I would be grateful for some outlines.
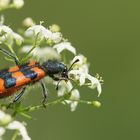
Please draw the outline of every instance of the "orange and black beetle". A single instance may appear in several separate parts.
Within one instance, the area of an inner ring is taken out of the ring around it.
[[[3,98],[11,95],[20,90],[20,93],[15,97],[16,98],[12,101],[15,102],[23,95],[27,85],[31,85],[39,81],[41,85],[43,93],[43,102],[46,101],[47,95],[47,91],[45,85],[45,84],[40,80],[46,76],[50,76],[52,78],[56,81],[60,81],[58,83],[62,80],[66,80],[66,82],[69,78],[68,77],[68,71],[70,70],[74,63],[75,63],[80,60],[77,60],[73,63],[69,69],[67,69],[67,68],[64,64],[54,60],[48,60],[48,61],[41,64],[37,62],[33,61],[31,61],[25,64],[20,65],[16,59],[13,54],[10,53],[5,50],[0,48],[0,51],[9,56],[13,58],[14,58],[15,62],[17,66],[11,67],[6,69],[0,70],[0,98]],[[58,88],[58,85],[57,86]]]

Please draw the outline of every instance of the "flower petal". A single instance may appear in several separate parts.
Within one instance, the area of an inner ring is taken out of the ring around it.
[[[71,101],[70,107],[72,112],[75,111],[78,105],[78,102],[76,101],[72,102]]]
[[[58,96],[62,96],[67,93],[70,92],[73,87],[72,83],[69,81],[66,83],[65,81],[61,81],[61,83],[60,84],[57,92]],[[54,82],[54,83],[56,86],[58,82]]]
[[[75,55],[76,53],[76,49],[72,46],[70,42],[64,42],[57,44],[52,47],[54,48],[59,52],[57,53],[61,53],[64,49],[65,51],[65,49],[71,52]]]
[[[102,91],[101,85],[98,79],[88,74],[87,75],[87,80],[88,78],[91,82],[91,86],[88,87],[95,89],[93,88],[96,88],[97,86],[98,96],[99,97]]]
[[[24,40],[23,37],[16,33],[13,33],[13,36],[16,41],[17,45],[21,45]]]
[[[78,90],[77,89],[73,89],[75,90],[72,90],[70,99],[73,100],[79,100],[80,98],[80,94]]]
[[[78,103],[78,101],[80,98],[80,94],[78,90],[77,89],[73,89],[75,90],[72,90],[70,99],[69,100],[65,100],[66,103],[71,105],[70,106],[71,111],[75,111],[77,107]]]

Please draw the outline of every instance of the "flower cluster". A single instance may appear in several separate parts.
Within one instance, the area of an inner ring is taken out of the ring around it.
[[[30,38],[34,37],[36,40],[36,46],[31,53],[34,58],[45,61],[45,60],[52,59],[56,59],[66,63],[69,67],[74,61],[79,60],[73,67],[69,72],[69,76],[71,80],[75,82],[74,83],[69,80],[68,82],[62,81],[59,86],[57,93],[59,97],[64,95],[70,93],[71,96],[62,103],[65,104],[69,104],[71,108],[71,111],[75,111],[76,108],[80,99],[80,93],[78,89],[78,87],[85,85],[86,86],[93,89],[97,87],[98,95],[99,96],[100,95],[102,90],[101,88],[101,84],[102,80],[98,80],[101,79],[98,75],[98,78],[93,76],[89,74],[89,64],[86,57],[85,56],[81,54],[77,54],[76,48],[66,39],[65,39],[60,31],[60,27],[56,25],[52,25],[50,28],[46,28],[42,25],[32,25],[32,26],[28,28],[25,32],[25,37]],[[66,62],[67,56],[63,57],[64,55],[64,50],[68,51],[73,54],[73,59],[70,61]],[[35,46],[31,45],[26,45],[24,46],[23,46],[21,51],[25,53],[27,53]],[[53,84],[57,85],[57,82],[53,82]],[[76,82],[76,88],[74,85]]]
[[[60,27],[59,26],[55,24],[47,28],[42,25],[42,22],[40,25],[36,25],[31,18],[30,18],[23,20],[24,26],[25,24],[27,28],[25,31],[22,35],[22,36],[17,33],[16,33],[9,27],[5,25],[1,24],[0,27],[0,43],[6,45],[15,56],[16,54],[14,51],[13,44],[16,43],[16,44],[21,46],[21,52],[24,53],[25,57],[21,60],[22,63],[26,62],[31,57],[40,61],[46,61],[50,59],[56,59],[64,63],[68,66],[72,65],[77,59],[79,61],[78,62],[74,64],[71,70],[70,69],[68,75],[70,80],[66,83],[67,82],[63,81],[59,84],[59,87],[57,93],[59,97],[61,96],[65,96],[65,94],[70,94],[69,98],[68,98],[63,102],[61,103],[65,104],[69,104],[71,108],[71,112],[75,110],[80,100],[80,94],[79,87],[82,86],[86,86],[92,89],[97,88],[98,93],[98,97],[100,95],[102,90],[101,87],[102,78],[98,76],[99,77],[95,77],[89,74],[89,64],[86,57],[82,54],[78,54],[75,47],[66,39],[65,39],[60,31]],[[71,53],[73,55],[73,59],[71,61],[67,60],[69,59],[65,54],[66,51]],[[51,82],[52,84],[57,85],[57,82]],[[16,56],[18,58],[19,62],[20,60],[21,59]],[[28,43],[26,43],[27,41],[28,39]]]
[[[1,110],[0,111],[0,140],[4,139],[3,138],[3,136],[6,132],[6,130],[11,130],[16,131],[14,132],[18,134],[16,135],[20,135],[22,138],[22,140],[31,140],[31,139],[28,135],[27,131],[24,124],[18,121],[13,120],[11,116],[8,114],[7,114]]]
[[[0,44],[4,44],[11,45],[12,46],[14,42],[15,41],[17,45],[21,45],[21,44],[24,40],[22,36],[15,32],[9,27],[4,25],[0,25]]]

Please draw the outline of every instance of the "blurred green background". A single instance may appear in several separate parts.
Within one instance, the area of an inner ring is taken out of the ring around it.
[[[90,140],[140,140],[140,113],[139,108],[140,104],[139,83],[139,73],[140,67],[138,62],[140,50],[140,43],[139,39],[140,35],[140,1],[122,0],[113,1],[111,0],[68,0],[25,0],[25,6],[20,10],[9,10],[4,12],[6,19],[6,23],[13,28],[17,28],[25,17],[31,16],[36,21],[44,21],[48,25],[56,23],[60,26],[64,36],[69,38],[73,45],[76,46],[77,50],[85,55],[91,63],[91,72],[100,74],[104,78],[105,82],[103,86],[103,91],[101,96],[98,100],[102,102],[102,107],[98,109],[84,105],[80,105],[75,113],[71,113],[68,108],[61,105],[48,108],[48,110],[42,109],[31,114],[37,119],[28,122],[28,126],[29,134],[33,140]],[[95,91],[84,89],[82,87],[81,94],[89,99],[97,99],[96,97],[97,93]],[[25,102],[33,104],[40,101],[40,93],[35,94],[34,91]],[[4,68],[2,64],[0,68]]]

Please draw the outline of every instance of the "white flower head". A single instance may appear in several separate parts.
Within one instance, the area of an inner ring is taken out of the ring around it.
[[[61,33],[57,32],[54,33],[52,32],[48,29],[41,25],[34,25],[30,27],[29,27],[25,33],[26,36],[33,35],[33,34],[38,35],[41,40],[45,39],[48,40],[48,39],[54,41],[52,42],[57,43],[61,41],[62,37]]]
[[[12,29],[7,26],[3,25],[0,25],[0,43],[2,43],[6,41],[10,43],[9,44],[11,43],[12,45],[14,39],[18,45],[22,45],[20,44],[24,41],[23,37],[22,37],[18,34],[13,31]]]
[[[61,43],[54,45],[53,48],[55,48],[58,52],[59,53],[60,53],[64,50],[68,50],[69,51],[75,55],[76,55],[76,49],[72,46],[70,42],[61,42]]]
[[[14,121],[10,123],[7,127],[8,129],[13,130],[18,130],[20,135],[22,136],[22,140],[31,140],[31,139],[28,135],[27,131],[24,125],[21,123],[17,121]]]
[[[23,7],[24,3],[24,0],[13,0],[13,4],[15,8],[19,9],[19,8]]]

